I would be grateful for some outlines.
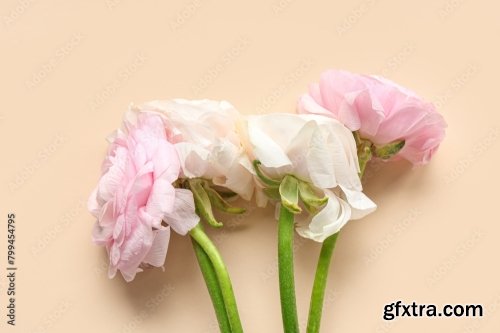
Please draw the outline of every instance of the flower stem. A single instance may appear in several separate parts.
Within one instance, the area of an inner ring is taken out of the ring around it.
[[[199,223],[195,228],[191,229],[190,234],[193,239],[199,244],[210,260],[213,266],[214,271],[219,283],[223,300],[226,307],[227,314],[232,333],[242,333],[243,331],[232,286],[226,267],[217,249],[205,233]]]
[[[283,321],[284,332],[289,333],[298,333],[299,331],[296,302],[294,276],[293,253],[294,221],[294,215],[287,208],[282,205],[280,209],[280,213],[278,231],[278,252],[279,274],[280,294],[282,317]]]
[[[323,243],[318,261],[314,283],[311,297],[309,314],[307,328],[307,333],[318,333],[320,328],[324,300],[324,296],[331,259],[340,231],[335,234],[326,238]],[[359,162],[361,170],[359,176],[361,180],[364,174],[366,165],[372,158],[371,152],[365,150],[366,156],[363,156]],[[355,137],[357,141],[359,138],[355,131]],[[358,156],[362,155],[358,149]]]
[[[307,327],[307,333],[318,333],[320,329],[325,290],[331,259],[339,233],[337,233],[325,239],[322,246],[320,256],[318,262],[311,298],[308,322]]]
[[[231,329],[221,289],[213,266],[208,256],[197,242],[192,238],[192,244],[203,276],[215,311],[221,333],[231,333]]]

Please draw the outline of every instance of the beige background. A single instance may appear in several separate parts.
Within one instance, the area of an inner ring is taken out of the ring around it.
[[[342,68],[357,72],[384,74],[436,103],[449,124],[446,140],[429,166],[413,170],[404,163],[374,166],[368,173],[365,190],[379,205],[379,211],[362,221],[352,222],[343,230],[335,255],[328,287],[322,332],[458,332],[500,332],[500,287],[498,203],[499,110],[498,105],[500,6],[497,1],[436,0],[414,1],[377,0],[315,2],[302,0],[240,1],[213,1],[193,0],[136,2],[129,0],[87,1],[63,1],[3,0],[0,5],[1,79],[0,137],[1,147],[1,269],[4,276],[7,212],[16,212],[18,246],[17,325],[14,329],[5,325],[5,278],[0,278],[0,332],[217,332],[214,314],[188,239],[174,235],[163,272],[158,269],[143,273],[132,283],[106,277],[105,253],[89,241],[93,220],[85,208],[86,198],[95,184],[106,147],[105,136],[117,127],[129,103],[172,97],[229,99],[244,113],[293,111],[298,95],[327,68]],[[226,229],[212,233],[230,269],[246,332],[281,332],[275,245],[276,227],[270,210],[250,209],[244,219],[226,218]],[[485,305],[484,318],[403,318],[389,323],[382,320],[383,305],[398,300],[426,303],[477,303]],[[315,264],[319,249],[318,244],[297,239],[296,274],[300,320],[305,323]]]

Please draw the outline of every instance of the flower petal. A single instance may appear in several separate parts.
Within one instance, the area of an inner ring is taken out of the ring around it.
[[[165,260],[168,248],[170,236],[170,227],[167,227],[154,231],[154,239],[151,248],[146,256],[143,260],[144,263],[149,264],[156,267],[163,267]]]
[[[171,226],[174,231],[181,235],[185,235],[200,222],[200,217],[196,214],[195,209],[194,201],[192,192],[186,189],[175,189],[175,196],[174,211],[170,213],[165,214],[164,220]]]
[[[355,220],[360,219],[371,213],[375,211],[378,206],[362,192],[360,191],[351,190],[345,187],[340,186],[345,196],[347,201],[351,207],[351,220]]]
[[[349,220],[351,216],[351,208],[347,202],[336,196],[333,192],[326,190],[325,193],[329,198],[328,202],[324,208],[314,216],[312,218],[311,222],[307,225],[299,225],[297,232],[303,237],[319,242],[323,242],[328,237],[338,232]]]

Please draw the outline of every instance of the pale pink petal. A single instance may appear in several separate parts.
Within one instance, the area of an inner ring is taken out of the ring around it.
[[[177,180],[180,170],[180,164],[177,153],[172,143],[167,140],[167,134],[161,117],[156,114],[138,113],[132,111],[126,114],[123,127],[112,136],[108,153],[102,168],[103,172],[97,188],[91,195],[88,206],[97,220],[92,233],[92,238],[95,243],[106,247],[110,259],[109,276],[113,278],[119,270],[126,281],[131,281],[141,269],[141,264],[162,265],[168,244],[168,229],[161,225],[164,214],[174,209],[175,191],[172,183]]]
[[[154,231],[154,238],[153,243],[147,255],[143,260],[144,263],[157,267],[163,267],[165,260],[168,248],[170,236],[170,229],[171,228],[167,227]]]
[[[319,84],[312,84],[307,95],[302,97],[299,102],[298,107],[300,113],[310,113],[326,115],[340,121],[352,131],[359,131],[360,136],[371,141],[377,145],[384,145],[397,140],[405,140],[405,146],[398,155],[417,165],[427,163],[440,144],[444,137],[445,121],[436,111],[433,105],[424,101],[412,91],[384,78],[373,76],[359,75],[345,71],[329,70],[321,75]],[[312,105],[311,100],[315,101],[319,106]]]
[[[161,219],[165,214],[170,212],[175,209],[175,189],[170,182],[164,179],[157,179],[154,183],[150,190],[150,191],[146,206],[146,212],[152,216],[157,217],[157,220],[154,221],[152,226],[155,228],[159,228],[159,224],[161,223]]]
[[[173,230],[179,234],[185,235],[193,228],[198,224],[200,219],[198,215],[196,214],[195,209],[194,201],[192,192],[186,189],[175,189],[175,208],[173,212],[165,214],[164,220],[170,225]]]

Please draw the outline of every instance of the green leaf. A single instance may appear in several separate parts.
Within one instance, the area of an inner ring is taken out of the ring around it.
[[[280,185],[280,181],[276,180],[274,180],[265,175],[260,168],[261,162],[257,160],[254,160],[253,163],[254,168],[257,175],[260,180],[266,185],[270,187],[278,188]]]
[[[298,189],[298,180],[294,177],[290,175],[286,175],[283,179],[281,183],[279,188],[279,192],[281,197],[281,204],[294,214],[299,214],[302,210],[298,205],[298,196],[299,198]]]
[[[383,146],[375,146],[374,148],[374,152],[375,156],[385,160],[389,159],[395,155],[403,148],[405,144],[405,140],[397,140],[399,141],[394,141],[390,143]]]
[[[224,225],[216,220],[213,214],[210,197],[205,190],[203,184],[205,181],[201,179],[189,179],[188,182],[193,195],[197,213],[201,215],[208,223],[214,227],[220,227]]]
[[[212,205],[213,205],[219,210],[227,213],[234,214],[241,214],[247,211],[243,208],[231,206],[228,202],[224,200],[220,194],[209,186],[208,183],[204,183],[204,188],[207,194]]]
[[[223,198],[227,199],[231,199],[236,197],[239,195],[236,193],[231,191],[225,190],[216,190],[219,195]]]
[[[317,196],[317,192],[313,186],[309,183],[304,181],[299,180],[298,183],[299,194],[300,198],[309,212],[314,213],[318,211],[323,205],[327,203],[329,197],[325,195],[323,197]]]
[[[264,188],[263,191],[265,195],[271,199],[276,200],[280,200],[281,198],[279,190],[279,188]]]

